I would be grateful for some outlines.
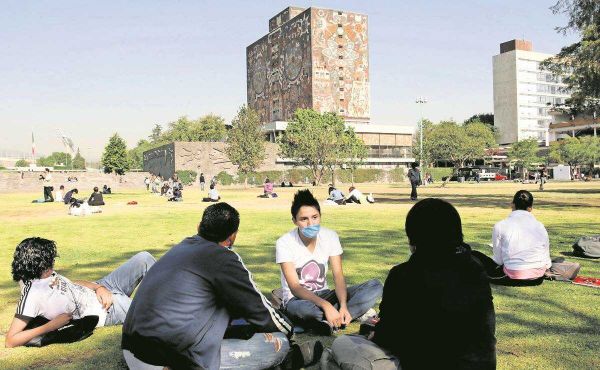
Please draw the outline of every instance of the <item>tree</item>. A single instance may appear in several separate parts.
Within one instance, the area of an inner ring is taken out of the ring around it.
[[[433,122],[427,119],[423,119],[418,123],[416,135],[414,135],[412,150],[413,156],[416,160],[416,161],[421,163],[424,168],[429,166],[430,162],[434,160],[431,151],[431,146],[429,143],[429,138],[431,134],[434,124]],[[420,127],[421,123],[423,126],[423,158],[421,158],[420,131]]]
[[[582,149],[581,144],[578,138],[572,137],[559,141],[551,142],[549,152],[549,157],[555,161],[559,163],[565,163],[571,166],[576,166],[581,164],[582,155],[581,154]]]
[[[554,14],[567,14],[569,21],[565,26],[556,27],[556,31],[565,35],[571,31],[580,35],[581,40],[568,46],[563,47],[557,55],[542,62],[541,67],[548,70],[558,77],[567,85],[571,92],[571,97],[567,102],[569,114],[588,113],[592,114],[600,110],[600,2],[592,0],[559,0],[551,9]]]
[[[53,152],[50,156],[44,157],[39,157],[37,161],[37,165],[44,167],[65,167],[69,166],[72,162],[71,154],[62,152]]]
[[[299,165],[309,168],[312,172],[315,183],[320,185],[325,169],[335,167],[339,162],[340,147],[344,144],[345,127],[343,119],[334,113],[319,113],[311,109],[298,109],[289,123],[286,130],[279,140],[280,150],[282,156],[293,160]]]
[[[72,162],[72,168],[74,169],[78,169],[82,170],[86,169],[86,165],[84,157],[81,156],[79,149],[78,149],[76,154]]]
[[[20,159],[15,163],[15,167],[29,167],[30,163],[26,160],[24,159]]]
[[[595,163],[600,157],[600,137],[585,136],[580,138],[581,152],[581,162],[589,165],[589,175],[592,176]]]
[[[163,145],[167,143],[160,139],[155,142],[149,142],[145,139],[141,139],[134,148],[130,149],[127,153],[128,160],[130,164],[130,168],[140,169],[143,168],[143,153],[148,150],[150,150]]]
[[[510,148],[508,152],[508,159],[512,162],[514,162],[515,166],[521,168],[522,172],[523,179],[525,179],[525,175],[526,169],[531,167],[535,163],[540,162],[540,159],[537,154],[538,150],[538,143],[535,138],[531,138],[515,142]]]
[[[108,145],[106,145],[102,155],[101,162],[104,167],[104,171],[107,173],[112,173],[113,171],[118,174],[122,174],[130,168],[130,164],[127,155],[127,149],[125,141],[116,133],[109,139]]]
[[[464,121],[464,125],[472,123],[479,122],[483,123],[492,127],[494,127],[494,114],[492,113],[479,113],[481,114],[476,114],[470,117]]]
[[[153,127],[151,135],[148,137],[151,143],[156,143],[160,141],[161,140],[162,132],[162,126],[159,124],[155,124],[155,126]],[[139,140],[142,141],[146,141],[144,140]]]
[[[469,161],[474,161],[483,157],[488,149],[494,148],[497,146],[492,127],[485,123],[476,120],[462,126],[465,136],[465,141],[463,149],[465,159]]]
[[[258,114],[256,111],[243,105],[239,110],[236,116],[232,121],[232,127],[228,135],[226,153],[231,162],[238,167],[238,172],[246,175],[256,170],[261,164],[265,157],[265,142],[264,135]],[[248,176],[245,176],[245,185],[247,185]]]
[[[344,133],[344,140],[342,144],[341,157],[343,161],[342,165],[343,165],[349,169],[351,173],[351,177],[352,185],[354,185],[354,174],[357,168],[364,163],[364,159],[368,156],[368,150],[362,139],[355,134],[353,127],[347,127]],[[336,175],[333,173],[334,179]]]
[[[161,136],[162,141],[170,142],[173,141],[209,141],[213,142],[217,141],[221,141],[226,138],[227,132],[224,119],[222,117],[211,114],[202,117],[197,120],[191,120],[184,116],[179,118],[177,121],[169,123],[169,129],[163,134]]]

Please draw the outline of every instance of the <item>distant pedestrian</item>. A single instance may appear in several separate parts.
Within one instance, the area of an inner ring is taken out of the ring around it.
[[[202,191],[204,191],[205,185],[205,178],[203,173],[201,173],[199,178],[199,182],[201,190]]]
[[[144,183],[146,187],[146,190],[149,191],[150,187],[150,179],[146,176],[144,180]]]
[[[217,183],[217,179],[216,176],[213,176],[211,180],[211,181],[210,185],[214,187]]]
[[[477,183],[480,183],[480,172],[478,171],[476,172],[475,173],[475,179]]]
[[[548,175],[546,166],[542,166],[540,170],[539,171],[539,177],[540,183],[539,190],[542,191],[544,190],[544,184],[547,179],[547,177]]]
[[[408,172],[408,176],[411,186],[411,192],[410,199],[413,200],[417,200],[418,196],[417,191],[417,186],[420,184],[421,180],[420,171],[418,167],[418,163],[414,161],[411,165],[411,169]]]
[[[52,176],[50,172],[49,168],[45,168],[45,172],[41,175],[40,176],[40,180],[42,180],[44,185],[43,189],[44,197],[45,202],[53,202],[54,200],[52,193],[53,189],[52,185]]]

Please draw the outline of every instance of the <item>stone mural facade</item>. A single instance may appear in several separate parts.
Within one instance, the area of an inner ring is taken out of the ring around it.
[[[167,178],[171,177],[176,171],[183,170],[191,170],[204,173],[208,176],[212,176],[224,171],[233,175],[237,173],[237,167],[231,163],[226,154],[225,149],[227,144],[222,142],[175,142],[144,152],[143,155],[143,165],[144,171]],[[278,163],[278,145],[271,143],[265,143],[266,147],[266,157],[258,171],[279,170],[284,169],[284,163]]]
[[[303,9],[289,7],[269,20],[269,34],[247,47],[247,85],[248,105],[259,113],[262,122],[289,121],[297,108],[312,108],[321,112],[335,112],[347,119],[368,119],[370,114],[370,105],[367,20],[365,15],[318,8]]]

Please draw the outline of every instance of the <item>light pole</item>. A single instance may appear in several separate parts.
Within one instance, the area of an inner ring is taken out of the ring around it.
[[[420,117],[419,127],[420,125],[420,161],[424,163],[423,156],[423,117],[421,105],[427,103],[427,99],[423,97],[418,97],[415,101],[415,103],[419,104]],[[422,166],[422,163],[419,164]]]

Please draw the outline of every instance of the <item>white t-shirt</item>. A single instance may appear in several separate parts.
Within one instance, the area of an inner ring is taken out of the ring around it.
[[[327,273],[329,257],[340,255],[343,253],[339,238],[336,232],[322,226],[317,236],[317,242],[313,253],[312,254],[300,239],[298,227],[279,238],[276,243],[276,263],[293,262],[295,266],[300,285],[312,292],[317,292],[328,288],[327,281]],[[283,300],[286,304],[293,296],[282,271],[281,274],[281,281],[283,292]]]
[[[51,183],[52,179],[52,175],[49,173],[48,173],[44,175],[44,180],[45,186],[47,186]]]
[[[217,189],[210,189],[208,194],[210,199],[215,200],[219,200],[219,195]]]
[[[355,188],[348,194],[348,199],[353,196],[357,197],[355,198],[359,200],[363,197],[363,196],[362,192]]]
[[[63,200],[63,192],[61,190],[57,190],[55,193],[55,197],[54,197],[56,202],[62,202]]]
[[[27,319],[31,319],[41,315],[50,321],[62,313],[72,313],[75,320],[85,316],[95,315],[99,316],[98,327],[104,326],[107,314],[98,300],[94,291],[88,288],[73,283],[68,279],[54,271],[50,277],[43,279],[35,279],[26,283],[19,282],[21,289],[21,298],[17,307],[16,316]]]

